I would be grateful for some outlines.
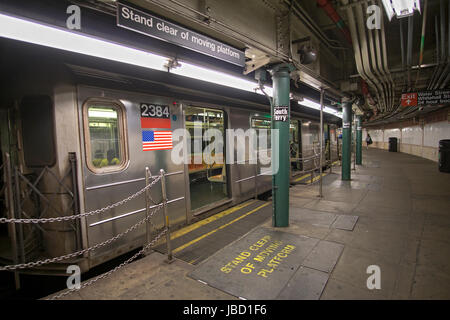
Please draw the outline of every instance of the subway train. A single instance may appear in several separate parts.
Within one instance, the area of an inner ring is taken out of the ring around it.
[[[192,138],[208,129],[216,129],[224,135],[225,149],[229,146],[224,133],[226,129],[270,129],[270,108],[266,97],[236,90],[189,80],[169,74],[78,55],[7,41],[2,48],[1,59],[9,63],[3,66],[0,134],[2,157],[2,199],[0,217],[33,218],[47,218],[77,214],[103,208],[135,194],[145,186],[145,168],[148,167],[153,178],[158,176],[162,168],[165,172],[170,225],[175,229],[256,196],[269,193],[272,187],[272,179],[263,165],[244,162],[206,164],[192,146],[189,155],[191,164],[175,163],[170,156],[173,148],[171,133],[178,129],[187,129]],[[88,248],[114,237],[145,217],[145,194],[143,193],[105,212],[73,220],[36,224],[0,224],[0,265],[29,262],[49,257],[57,257]],[[65,275],[68,264],[78,264],[83,272],[125,253],[140,247],[145,243],[146,227],[145,223],[132,232],[93,251],[61,261],[19,271],[26,273]],[[291,173],[292,179],[319,166],[315,156],[319,153],[319,124],[317,116],[291,111],[290,130]],[[337,136],[338,121],[328,121],[324,127],[324,153],[327,164],[338,159]],[[162,201],[162,183],[158,182],[149,190],[153,207]],[[157,214],[152,218],[151,233],[156,234],[164,225],[163,214]],[[200,140],[202,149],[207,142]]]

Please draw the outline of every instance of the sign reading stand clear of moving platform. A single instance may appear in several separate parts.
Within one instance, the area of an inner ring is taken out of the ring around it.
[[[117,3],[117,26],[124,28],[152,37],[169,42],[212,57],[240,66],[245,66],[245,53],[241,50],[232,47],[208,37],[162,19],[130,6],[121,3]]]

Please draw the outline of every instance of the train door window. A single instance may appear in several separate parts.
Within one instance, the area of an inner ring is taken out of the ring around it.
[[[299,142],[299,129],[298,120],[291,120],[290,122],[289,139],[290,149],[291,169],[295,171],[296,170],[300,170],[300,163],[299,159],[300,155]]]
[[[195,210],[205,206],[224,199],[228,197],[228,190],[224,148],[225,140],[225,123],[224,119],[225,113],[221,110],[200,107],[188,106],[185,110],[185,125],[190,134],[191,139],[190,154],[191,162],[188,166],[189,172],[190,194],[191,210]],[[204,134],[209,129],[217,129],[216,133],[220,134],[224,143],[221,145],[216,143],[211,155],[223,161],[215,161],[212,163],[205,162],[203,152],[207,146],[215,141],[213,136],[210,140],[204,140]]]
[[[56,150],[54,141],[54,123],[53,104],[51,98],[45,95],[37,95],[33,96],[27,96],[22,99],[19,109],[21,117],[21,121],[23,148],[25,165],[29,167],[37,167],[52,166],[56,160]]]
[[[95,173],[104,173],[122,170],[125,166],[127,162],[126,144],[125,137],[125,117],[123,109],[119,104],[108,102],[100,102],[92,101],[85,104],[84,112],[86,145],[86,159],[88,168]]]
[[[256,129],[258,144],[258,173],[267,172],[270,166],[264,165],[262,163],[266,162],[261,159],[267,157],[269,160],[271,157],[271,118],[265,117],[253,117],[250,119],[251,123],[251,128]],[[260,137],[261,139],[261,129],[266,130],[266,135],[267,139],[266,144],[267,148],[265,149],[261,144]]]
[[[258,129],[263,129],[267,130],[267,147],[270,151],[271,147],[271,120],[270,118],[266,118],[252,117],[251,120],[251,128],[256,129],[257,134],[259,140],[259,136],[260,132]]]

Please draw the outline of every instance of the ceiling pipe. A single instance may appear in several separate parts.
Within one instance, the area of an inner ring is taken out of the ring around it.
[[[448,49],[449,63],[450,61],[450,5],[448,5]],[[448,64],[447,63],[447,68],[446,73],[447,73],[446,77],[444,81],[440,87],[440,89],[446,88],[450,80],[450,68]]]
[[[445,12],[444,3],[445,2],[441,1],[441,51],[442,67],[442,71],[434,86],[433,85],[433,89],[438,89],[448,74],[449,70],[450,55],[450,51],[447,52],[447,56],[446,57],[445,35]],[[448,19],[449,21],[449,25],[450,23],[450,15]],[[450,38],[450,33],[449,36]]]
[[[408,86],[406,74],[407,72],[407,60],[406,56],[407,48],[405,48],[405,43],[406,43],[405,39],[404,30],[404,20],[406,19],[400,19],[399,23],[400,35],[401,50],[402,64],[403,78],[402,76],[403,82],[402,87],[402,91],[406,91]]]
[[[408,25],[407,46],[407,69],[408,89],[412,88],[411,87],[411,77],[412,57],[413,33],[414,25],[413,23],[414,15],[408,17]]]
[[[438,22],[438,18],[439,17],[435,16],[435,27],[436,47],[436,66],[434,70],[428,86],[427,88],[429,91],[432,87],[433,82],[434,84],[434,79],[436,76],[437,71],[439,68],[440,64],[439,45],[439,33]]]
[[[440,47],[437,47],[437,56],[440,60],[440,62],[436,68],[434,75],[428,89],[432,90],[439,86],[439,81],[442,80],[446,67],[445,64],[446,60],[445,51],[446,53],[445,46],[445,7],[444,0],[440,0]],[[437,39],[439,38],[437,32]],[[439,28],[435,29],[438,30]],[[436,18],[437,20],[437,15]]]
[[[292,9],[292,10],[295,15],[311,32],[313,34],[329,48],[332,49],[343,49],[347,50],[349,48],[346,48],[334,45],[331,43],[340,43],[337,40],[329,39],[325,33],[321,29],[311,18],[301,6],[294,0],[284,0],[285,5]]]
[[[377,62],[381,62],[381,51],[379,47],[379,42],[376,42],[376,37],[374,29],[368,29],[367,32],[371,60],[372,62],[372,67],[376,76],[380,79],[381,84],[383,87],[383,92],[386,98],[386,103],[387,111],[389,111],[391,107],[391,102],[390,85],[383,68],[382,69],[382,64]],[[363,8],[366,13],[367,11],[367,5],[363,3]]]
[[[327,0],[317,0],[318,5],[323,9],[332,21],[336,24],[339,29],[343,34],[348,43],[353,46],[353,42],[352,37],[350,31],[342,18],[336,11],[331,3]],[[367,82],[361,77],[361,87],[363,95],[365,96],[369,105],[374,106],[375,102],[371,96],[367,86]]]
[[[374,83],[365,72],[362,59],[360,46],[359,43],[357,31],[354,14],[351,6],[347,6],[349,4],[349,0],[341,0],[342,4],[346,7],[346,12],[348,19],[349,26],[355,57],[355,61],[358,73],[365,82],[371,87],[375,90],[376,100],[377,98],[377,103],[376,107],[379,112],[381,111],[380,102],[380,95],[377,87]]]
[[[369,56],[369,51],[368,47],[366,34],[365,29],[366,31],[366,26],[363,13],[362,5],[359,2],[359,5],[355,6],[356,17],[357,19],[360,42],[361,51],[362,55],[363,67],[365,72],[375,85],[378,89],[382,98],[380,102],[383,109],[386,113],[387,107],[385,89],[384,85],[380,82],[378,78],[374,73],[371,67]]]
[[[383,16],[382,14],[380,23],[381,29],[373,29],[372,31],[375,35],[375,43],[377,59],[378,63],[378,67],[380,71],[384,76],[388,87],[388,95],[389,99],[388,104],[392,109],[395,102],[395,83],[392,78],[390,72],[388,65],[387,58],[387,53],[385,32]],[[372,3],[377,4],[377,2],[375,1]],[[381,40],[381,45],[379,44]],[[378,2],[380,5],[382,4]]]
[[[323,9],[332,21],[336,24],[339,29],[343,34],[345,38],[350,45],[352,44],[352,39],[349,30],[341,16],[337,13],[333,6],[329,1],[330,0],[317,0],[318,5]]]
[[[426,24],[427,18],[427,14],[428,0],[424,0],[424,8],[423,13],[422,28],[420,44],[419,61],[419,68],[416,74],[416,78],[415,82],[414,87],[416,87],[418,81],[422,63],[423,61],[423,57],[425,38]],[[450,20],[449,18],[449,22],[450,24]],[[449,44],[450,46],[450,41]]]

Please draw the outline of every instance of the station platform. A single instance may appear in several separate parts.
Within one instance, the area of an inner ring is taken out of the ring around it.
[[[271,223],[271,201],[250,200],[173,233],[174,262],[167,265],[163,245],[155,248],[153,252],[87,287],[68,295],[62,299],[250,299],[450,299],[450,175],[439,172],[436,163],[419,157],[375,149],[363,150],[363,164],[352,171],[352,181],[341,181],[341,167],[335,166],[323,177],[323,198],[318,198],[318,184],[292,186],[290,190],[290,225],[286,228],[272,228]],[[372,273],[367,271],[369,266],[379,266],[380,288],[368,289],[367,282]]]

